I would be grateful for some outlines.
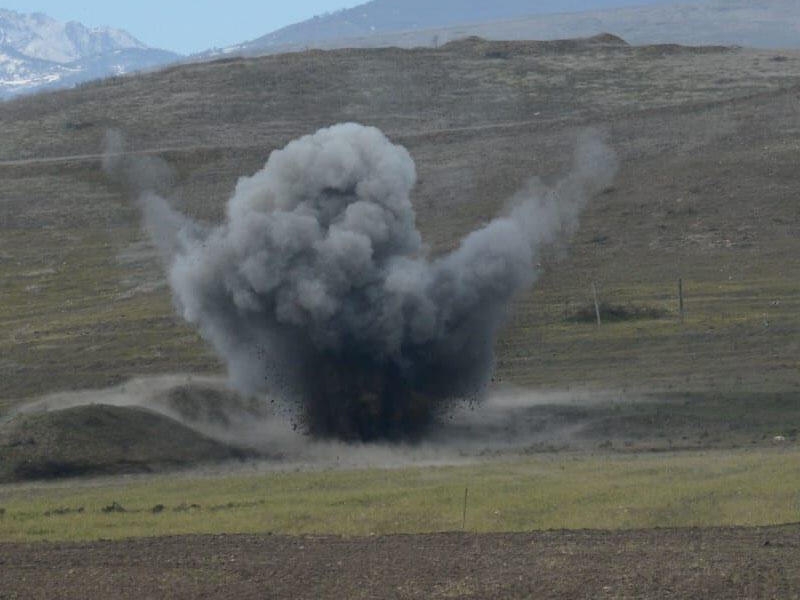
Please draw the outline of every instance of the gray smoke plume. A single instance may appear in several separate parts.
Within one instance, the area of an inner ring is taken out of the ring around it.
[[[108,161],[107,169],[137,183],[127,185],[138,194],[146,227],[168,261],[170,285],[181,316],[196,326],[227,363],[232,384],[245,393],[271,393],[299,406],[303,424],[310,434],[347,439],[406,438],[420,434],[439,410],[454,400],[480,397],[490,377],[493,364],[493,343],[514,296],[534,283],[539,250],[575,230],[580,210],[591,196],[610,184],[616,169],[615,155],[597,136],[585,135],[578,144],[573,170],[551,188],[534,178],[512,200],[508,213],[467,236],[452,253],[433,259],[426,258],[410,198],[416,180],[415,165],[405,148],[392,144],[378,129],[343,123],[302,138],[271,154],[263,170],[238,182],[223,224],[206,229],[177,213],[147,184],[154,166],[127,167],[118,159]]]

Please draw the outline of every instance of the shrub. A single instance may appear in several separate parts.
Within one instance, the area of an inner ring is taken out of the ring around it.
[[[600,302],[599,309],[602,322],[617,322],[639,320],[650,320],[663,318],[669,314],[665,309],[652,306],[628,304],[625,305]],[[595,305],[591,303],[580,308],[565,318],[566,321],[577,323],[592,323],[596,321]]]

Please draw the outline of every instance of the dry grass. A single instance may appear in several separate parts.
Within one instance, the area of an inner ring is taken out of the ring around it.
[[[505,380],[533,386],[650,387],[662,390],[793,391],[796,385],[800,304],[792,283],[799,277],[796,195],[798,185],[794,89],[800,82],[800,61],[773,62],[770,53],[622,48],[559,54],[512,48],[507,60],[487,58],[496,46],[480,44],[472,49],[314,52],[180,67],[140,77],[126,78],[0,105],[0,155],[8,159],[98,152],[108,125],[127,130],[133,148],[183,148],[163,153],[179,174],[174,203],[197,217],[217,221],[237,177],[260,168],[270,150],[319,125],[351,119],[381,126],[411,149],[421,178],[414,199],[421,231],[435,254],[453,246],[461,236],[502,211],[505,201],[531,173],[553,174],[568,168],[575,129],[589,123],[608,129],[623,165],[614,189],[593,201],[568,252],[543,259],[543,275],[536,290],[522,297],[498,346],[498,376]],[[174,315],[159,263],[143,249],[136,211],[117,189],[105,182],[95,158],[48,164],[0,165],[0,294],[0,408],[17,399],[55,390],[109,386],[135,374],[219,370],[221,366],[201,340]],[[650,306],[668,313],[668,318],[595,327],[564,322],[564,314],[589,301],[593,282],[606,303]],[[678,276],[686,282],[688,316],[683,326],[677,320],[675,295]],[[67,123],[91,122],[77,131]]]

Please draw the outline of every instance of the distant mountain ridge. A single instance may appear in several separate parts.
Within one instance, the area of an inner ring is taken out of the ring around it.
[[[125,31],[109,28],[89,28],[75,21],[63,23],[40,13],[24,14],[0,8],[0,99],[46,89],[71,86],[84,81],[155,67],[177,60],[179,55],[163,50],[151,49]]]
[[[286,46],[328,44],[337,40],[359,38],[404,32],[478,23],[557,13],[579,12],[586,9],[586,0],[496,0],[486,3],[461,0],[372,0],[361,5],[318,16],[283,28],[251,41],[231,48],[226,51],[261,49],[267,51]],[[598,10],[625,6],[647,4],[662,4],[671,0],[594,0],[591,5]]]
[[[592,0],[592,11],[584,11],[588,0],[495,0],[490,3],[478,3],[468,0],[373,0],[353,8],[340,10],[285,27],[254,40],[219,50],[211,50],[189,57],[193,61],[211,60],[222,55],[254,56],[311,49],[436,46],[475,35],[491,40],[544,40],[585,38],[609,32],[633,44],[673,43],[688,45],[736,45],[766,48],[800,48],[800,0]],[[76,22],[63,23],[39,13],[24,14],[0,8],[0,100],[27,93],[70,86],[93,79],[157,68],[183,59],[179,54],[150,48],[122,29],[90,28]]]
[[[475,3],[470,0],[373,0],[357,7],[322,16],[289,26],[252,41],[205,55],[234,54],[253,55],[301,50],[307,48],[333,49],[345,47],[430,46],[469,36],[480,36],[489,39],[529,39],[545,40],[588,37],[609,31],[635,44],[664,43],[734,45],[761,47],[800,47],[800,0],[603,0],[591,3],[592,10],[584,10],[588,2],[576,0],[532,2],[528,0],[496,0],[491,3]]]

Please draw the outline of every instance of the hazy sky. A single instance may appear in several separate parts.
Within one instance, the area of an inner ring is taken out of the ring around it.
[[[134,0],[113,1],[105,0],[70,1],[60,0],[0,0],[0,7],[21,12],[42,12],[61,21],[75,20],[90,26],[108,26],[124,29],[148,45],[184,53],[206,50],[212,47],[222,47],[253,39],[286,25],[326,12],[363,4],[365,0]]]

